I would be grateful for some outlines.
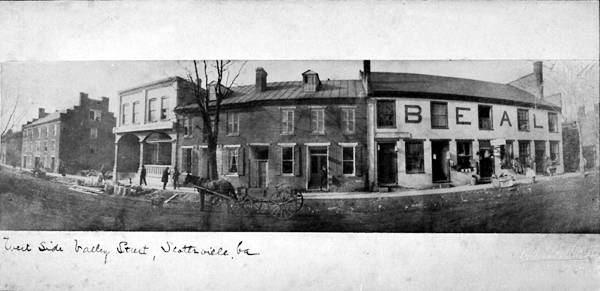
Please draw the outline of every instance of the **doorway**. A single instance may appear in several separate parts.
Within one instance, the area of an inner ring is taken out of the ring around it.
[[[535,170],[537,174],[545,173],[544,172],[544,159],[546,155],[545,142],[543,141],[536,141],[534,142],[535,150]]]
[[[489,140],[479,140],[479,150],[478,154],[479,158],[479,169],[478,167],[479,174],[482,180],[490,180],[494,172],[494,163],[493,148]]]
[[[268,180],[269,150],[269,146],[251,146],[250,156],[251,160],[250,187],[253,188],[265,188],[269,186]]]
[[[449,141],[431,141],[432,153],[432,182],[445,182],[450,181],[450,166],[448,161],[449,145]]]
[[[40,157],[35,157],[34,162],[35,160],[34,164],[34,168],[36,168],[36,169],[40,167],[41,166],[40,163]]]
[[[257,187],[260,188],[266,188],[267,186],[267,180],[268,174],[267,165],[268,165],[267,161],[263,160],[259,160],[258,162],[257,160]]]
[[[324,179],[328,180],[327,170],[324,172],[321,170],[323,167],[328,170],[327,158],[328,150],[326,146],[321,147],[309,147],[309,165],[310,173],[308,187],[309,190],[316,190],[318,189],[327,190],[328,185],[328,181],[324,181],[322,186],[321,175],[325,175]]]
[[[397,184],[397,175],[398,171],[397,166],[397,160],[396,143],[390,143],[378,143],[377,161],[378,173],[378,180],[379,184],[383,185],[388,184]]]

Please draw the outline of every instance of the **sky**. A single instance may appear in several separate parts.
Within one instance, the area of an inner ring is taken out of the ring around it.
[[[46,112],[69,109],[78,104],[80,92],[88,93],[91,98],[109,97],[111,111],[116,112],[118,108],[118,92],[139,85],[173,76],[187,77],[189,69],[193,68],[191,61],[62,61],[60,62],[6,62],[2,64],[1,102],[2,106],[2,124],[6,124],[9,113],[20,95],[16,115],[22,116],[20,124],[37,117],[38,108],[45,108]],[[401,72],[427,74],[465,78],[501,83],[507,83],[533,72],[533,61],[371,61],[371,71]],[[241,67],[241,60],[234,72],[241,68],[240,75],[236,81],[238,85],[255,84],[255,69],[260,66],[268,72],[268,82],[281,81],[299,81],[303,72],[309,69],[319,73],[321,79],[359,79],[359,70],[363,70],[363,62],[358,60],[351,61],[248,61]]]

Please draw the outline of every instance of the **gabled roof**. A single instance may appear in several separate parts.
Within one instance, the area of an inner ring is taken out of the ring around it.
[[[356,98],[364,95],[361,81],[357,80],[329,80],[323,81],[319,91],[313,92],[306,92],[302,90],[302,81],[278,82],[271,82],[267,84],[267,91],[261,92],[256,92],[255,85],[240,86],[231,88],[232,92],[228,97],[224,98],[221,104],[224,106],[241,104],[262,101],[295,100],[342,98]],[[197,104],[193,103],[187,103],[179,106],[174,109],[181,110],[197,108]]]
[[[402,73],[372,72],[370,78],[370,87],[375,96],[382,92],[411,93],[423,93],[438,94],[493,99],[501,101],[542,105],[557,108],[557,106],[549,102],[537,98],[533,95],[525,91],[510,85],[468,79],[429,75]]]

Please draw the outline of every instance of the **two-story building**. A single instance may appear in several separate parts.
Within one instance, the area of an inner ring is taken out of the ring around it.
[[[115,118],[109,110],[109,99],[103,96],[101,100],[89,99],[88,94],[80,93],[79,105],[69,109],[48,114],[43,108],[39,109],[38,118],[22,126],[23,137],[22,142],[22,152],[21,167],[26,168],[43,168],[51,172],[58,172],[61,164],[69,174],[81,170],[91,169],[100,170],[103,166],[106,170],[111,168],[114,155],[113,147],[111,141],[115,139],[111,131],[115,124]]]
[[[22,143],[23,133],[22,131],[14,132],[10,130],[0,137],[0,163],[7,165],[10,165],[14,167],[20,165],[20,159],[22,151]]]
[[[178,139],[177,132],[178,124],[173,109],[184,102],[188,102],[194,98],[192,84],[179,77],[172,77],[124,90],[119,92],[119,115],[117,125],[114,129],[115,138],[114,149],[114,178],[123,179],[130,177],[138,177],[143,164],[147,171],[147,180],[156,179],[160,182],[160,175],[165,168],[177,165],[178,161],[177,157]]]
[[[386,186],[399,186],[409,188],[424,188],[440,183],[464,184],[473,175],[478,175],[479,179],[489,179],[494,173],[499,174],[504,170],[515,168],[520,174],[526,166],[533,168],[539,173],[544,172],[543,166],[546,156],[555,162],[558,174],[563,172],[560,115],[560,107],[543,99],[543,92],[538,96],[509,84],[502,84],[466,79],[416,74],[371,72],[366,65],[364,75],[368,76],[369,92],[369,153],[370,159],[369,176],[371,183]],[[541,63],[534,63],[534,76],[541,93]]]
[[[313,190],[353,190],[365,188],[367,159],[366,152],[366,97],[360,80],[332,80],[322,81],[317,73],[309,70],[298,75],[298,80],[283,82],[267,82],[267,72],[262,68],[256,68],[256,84],[230,88],[230,93],[222,102],[219,143],[217,150],[218,171],[220,176],[230,181],[237,187],[264,188],[283,183],[295,188]],[[202,134],[198,105],[191,101],[174,109],[182,118],[179,124],[184,125],[179,132],[179,164],[182,171],[207,177],[207,146]],[[324,167],[326,176],[325,181],[321,181]]]

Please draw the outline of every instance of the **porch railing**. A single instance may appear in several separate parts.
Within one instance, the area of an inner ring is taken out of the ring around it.
[[[152,176],[161,176],[165,168],[170,167],[172,166],[168,165],[144,165],[146,169],[147,173],[147,175]]]

